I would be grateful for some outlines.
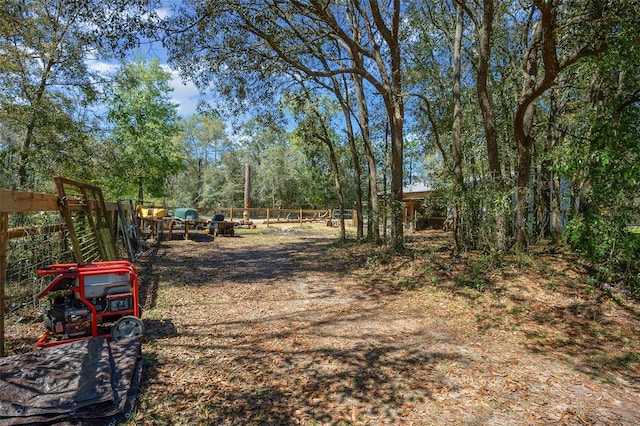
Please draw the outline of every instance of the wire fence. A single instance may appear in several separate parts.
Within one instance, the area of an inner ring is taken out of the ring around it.
[[[37,305],[37,295],[43,290],[50,278],[45,279],[37,275],[37,270],[45,266],[56,263],[73,262],[73,251],[70,246],[66,229],[61,222],[60,214],[56,212],[39,212],[35,213],[14,213],[9,216],[9,227],[14,235],[24,234],[23,236],[11,238],[7,243],[7,259],[5,295],[6,306],[10,311]]]
[[[113,260],[117,257],[123,259],[129,256],[125,242],[125,231],[119,221],[119,203],[99,204],[91,194],[77,198],[73,195],[64,199],[68,206],[64,206],[61,198],[50,195],[0,189],[0,358],[6,355],[5,324],[13,328],[14,335],[8,347],[20,347],[20,338],[15,335],[17,324],[38,320],[37,310],[40,306],[39,295],[52,281],[51,275],[40,276],[37,271],[54,264]],[[110,253],[105,251],[106,244],[112,247]]]
[[[9,312],[38,305],[37,296],[49,283],[50,277],[42,277],[37,274],[38,269],[57,263],[74,263],[74,252],[67,228],[59,212],[54,211],[50,212],[37,212],[13,213],[9,215],[9,227],[11,234],[6,247],[7,262],[6,267],[5,306]],[[330,211],[320,210],[271,209],[250,209],[250,220],[266,221],[268,218],[272,223],[322,220],[330,217]],[[83,226],[83,220],[75,214],[75,231],[84,252],[92,252],[87,247],[95,245],[95,234],[89,233],[89,226]],[[213,216],[217,213],[224,213],[227,220],[240,220],[246,210],[239,208],[204,208],[198,209],[203,216]],[[126,257],[125,247],[121,232],[118,232],[116,246],[122,257]]]

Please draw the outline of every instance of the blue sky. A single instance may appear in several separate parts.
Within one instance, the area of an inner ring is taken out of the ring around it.
[[[178,105],[178,113],[184,117],[195,114],[199,97],[198,90],[192,82],[183,82],[179,75],[177,70],[173,69],[164,62],[163,68],[171,74],[170,86],[174,89],[171,95],[172,101]],[[99,60],[93,60],[89,62],[89,67],[91,71],[102,73],[114,73],[119,67],[119,63]],[[150,59],[154,56],[153,55],[144,55]],[[162,56],[155,55],[163,62]]]
[[[131,52],[129,56],[132,58],[141,56],[148,59],[158,58],[163,65],[164,69],[171,74],[171,79],[170,84],[173,89],[171,98],[174,103],[178,105],[178,113],[184,117],[191,115],[197,112],[197,105],[200,97],[196,86],[192,83],[187,81],[183,81],[179,75],[178,71],[167,65],[167,54],[160,42],[143,43],[137,50]],[[120,65],[118,61],[94,60],[88,61],[89,70],[96,72],[112,74],[117,71]],[[171,12],[169,8],[155,10],[159,17],[163,18],[168,16]]]

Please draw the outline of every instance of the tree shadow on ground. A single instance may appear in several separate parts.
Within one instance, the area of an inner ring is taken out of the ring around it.
[[[567,279],[559,279],[555,285],[545,287],[546,278],[521,282],[518,278],[523,274],[511,274],[500,279],[499,285],[488,290],[489,296],[493,296],[493,302],[484,300],[485,304],[495,304],[497,309],[484,309],[475,315],[480,330],[500,329],[509,327],[520,330],[523,336],[522,344],[533,353],[557,355],[573,365],[576,370],[603,382],[616,381],[619,377],[640,386],[640,352],[637,348],[640,334],[637,329],[638,310],[631,305],[621,306],[608,294],[598,291],[586,291],[583,283]]]
[[[562,306],[537,306],[535,310],[529,314],[528,320],[538,328],[529,332],[526,346],[534,353],[555,353],[573,360],[576,369],[596,379],[604,381],[616,381],[618,377],[623,377],[632,384],[640,385],[640,352],[634,342],[638,342],[640,336],[637,330],[625,328],[607,319],[610,301],[597,297],[578,301]]]
[[[512,365],[493,351],[498,360],[488,360],[475,355],[474,348],[436,331],[439,326],[404,328],[413,318],[396,316],[385,305],[402,293],[413,294],[395,284],[403,268],[413,266],[411,257],[367,270],[363,250],[352,255],[342,247],[331,253],[335,241],[311,236],[300,241],[238,246],[171,241],[163,246],[151,272],[162,285],[171,287],[169,294],[177,295],[171,311],[181,316],[164,320],[177,325],[176,333],[154,339],[154,366],[147,377],[144,414],[159,424],[171,424],[179,414],[181,424],[199,424],[395,424],[416,412],[429,416],[428,408],[448,404],[462,406],[465,392],[470,392],[484,402],[531,407],[523,396],[498,389],[500,384],[507,384]],[[600,380],[616,379],[614,365],[628,369],[618,376],[637,385],[638,353],[617,351],[604,360],[606,348],[590,317],[604,318],[602,310],[581,299],[560,308],[542,304],[533,309],[529,299],[511,287],[515,274],[501,276],[499,283],[487,285],[485,292],[457,287],[451,277],[464,271],[465,261],[446,270],[447,278],[426,291],[442,291],[447,297],[466,296],[469,321],[452,324],[469,324],[479,335],[496,327],[524,338],[521,343],[532,353],[544,352],[555,360],[574,362],[576,371],[601,372]],[[528,336],[524,324],[564,331],[565,338],[551,333]],[[553,405],[554,390],[540,383],[543,403]],[[494,411],[513,416],[514,412],[494,406],[485,409],[489,420]],[[271,289],[284,289],[302,283],[301,291],[267,292]],[[601,370],[592,369],[591,360],[600,359]],[[359,268],[378,278],[351,273]],[[471,418],[481,425],[483,418],[476,411]],[[189,246],[207,249],[190,253]],[[234,308],[233,315],[216,312]],[[508,348],[513,355],[527,352]],[[398,330],[394,321],[405,321]],[[478,342],[502,343],[480,338]],[[481,377],[487,366],[493,369]],[[518,389],[531,390],[524,383]]]
[[[212,324],[212,328],[227,330],[223,333],[202,330],[185,323],[183,332],[165,345],[170,353],[173,346],[176,352],[198,354],[197,362],[176,357],[166,361],[164,368],[177,371],[182,367],[184,375],[196,374],[211,378],[192,388],[180,387],[182,394],[172,396],[179,400],[205,400],[197,412],[182,413],[184,423],[203,422],[210,424],[254,424],[289,425],[301,418],[324,424],[353,424],[362,413],[380,423],[396,423],[403,415],[404,407],[419,405],[436,398],[438,394],[459,391],[443,372],[453,364],[471,364],[475,362],[459,353],[428,349],[423,343],[424,335],[407,336],[407,342],[383,343],[384,336],[373,333],[353,335],[351,345],[331,344],[311,347],[296,344],[296,339],[311,336],[326,338],[322,330],[346,327],[343,320],[326,315],[320,319],[317,311],[310,311],[223,324]],[[268,326],[275,321],[293,324],[290,330]],[[170,423],[172,418],[156,413],[156,421]],[[359,314],[376,318],[376,309]]]
[[[314,264],[305,260],[314,253],[307,250],[311,247],[317,253],[330,244],[325,240],[281,244],[267,249],[260,247],[227,247],[222,249],[214,244],[209,251],[190,254],[188,246],[182,246],[175,244],[163,244],[163,253],[153,261],[155,266],[161,265],[161,270],[165,271],[162,278],[171,284],[182,286],[198,286],[208,284],[223,276],[226,282],[248,283],[262,281],[285,282],[295,274],[300,273],[299,262],[306,262],[303,273],[307,274],[316,271],[327,271],[332,266],[320,263]],[[153,271],[158,271],[157,266]]]
[[[144,340],[147,342],[151,342],[160,339],[168,338],[177,336],[177,330],[172,320],[170,319],[162,319],[158,320],[154,319],[143,319],[144,333]]]

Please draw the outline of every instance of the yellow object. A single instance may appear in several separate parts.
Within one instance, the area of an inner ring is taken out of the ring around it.
[[[139,205],[135,207],[138,215],[138,216],[144,219],[153,219],[162,218],[167,216],[165,208],[147,208],[143,206]]]

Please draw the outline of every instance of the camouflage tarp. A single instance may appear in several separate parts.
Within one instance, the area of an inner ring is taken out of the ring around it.
[[[104,338],[96,338],[63,344],[24,354],[0,358],[0,425],[43,424],[62,423],[78,425],[89,424],[100,424],[126,416],[131,410],[137,394],[141,367],[139,337],[135,337],[111,343]]]

